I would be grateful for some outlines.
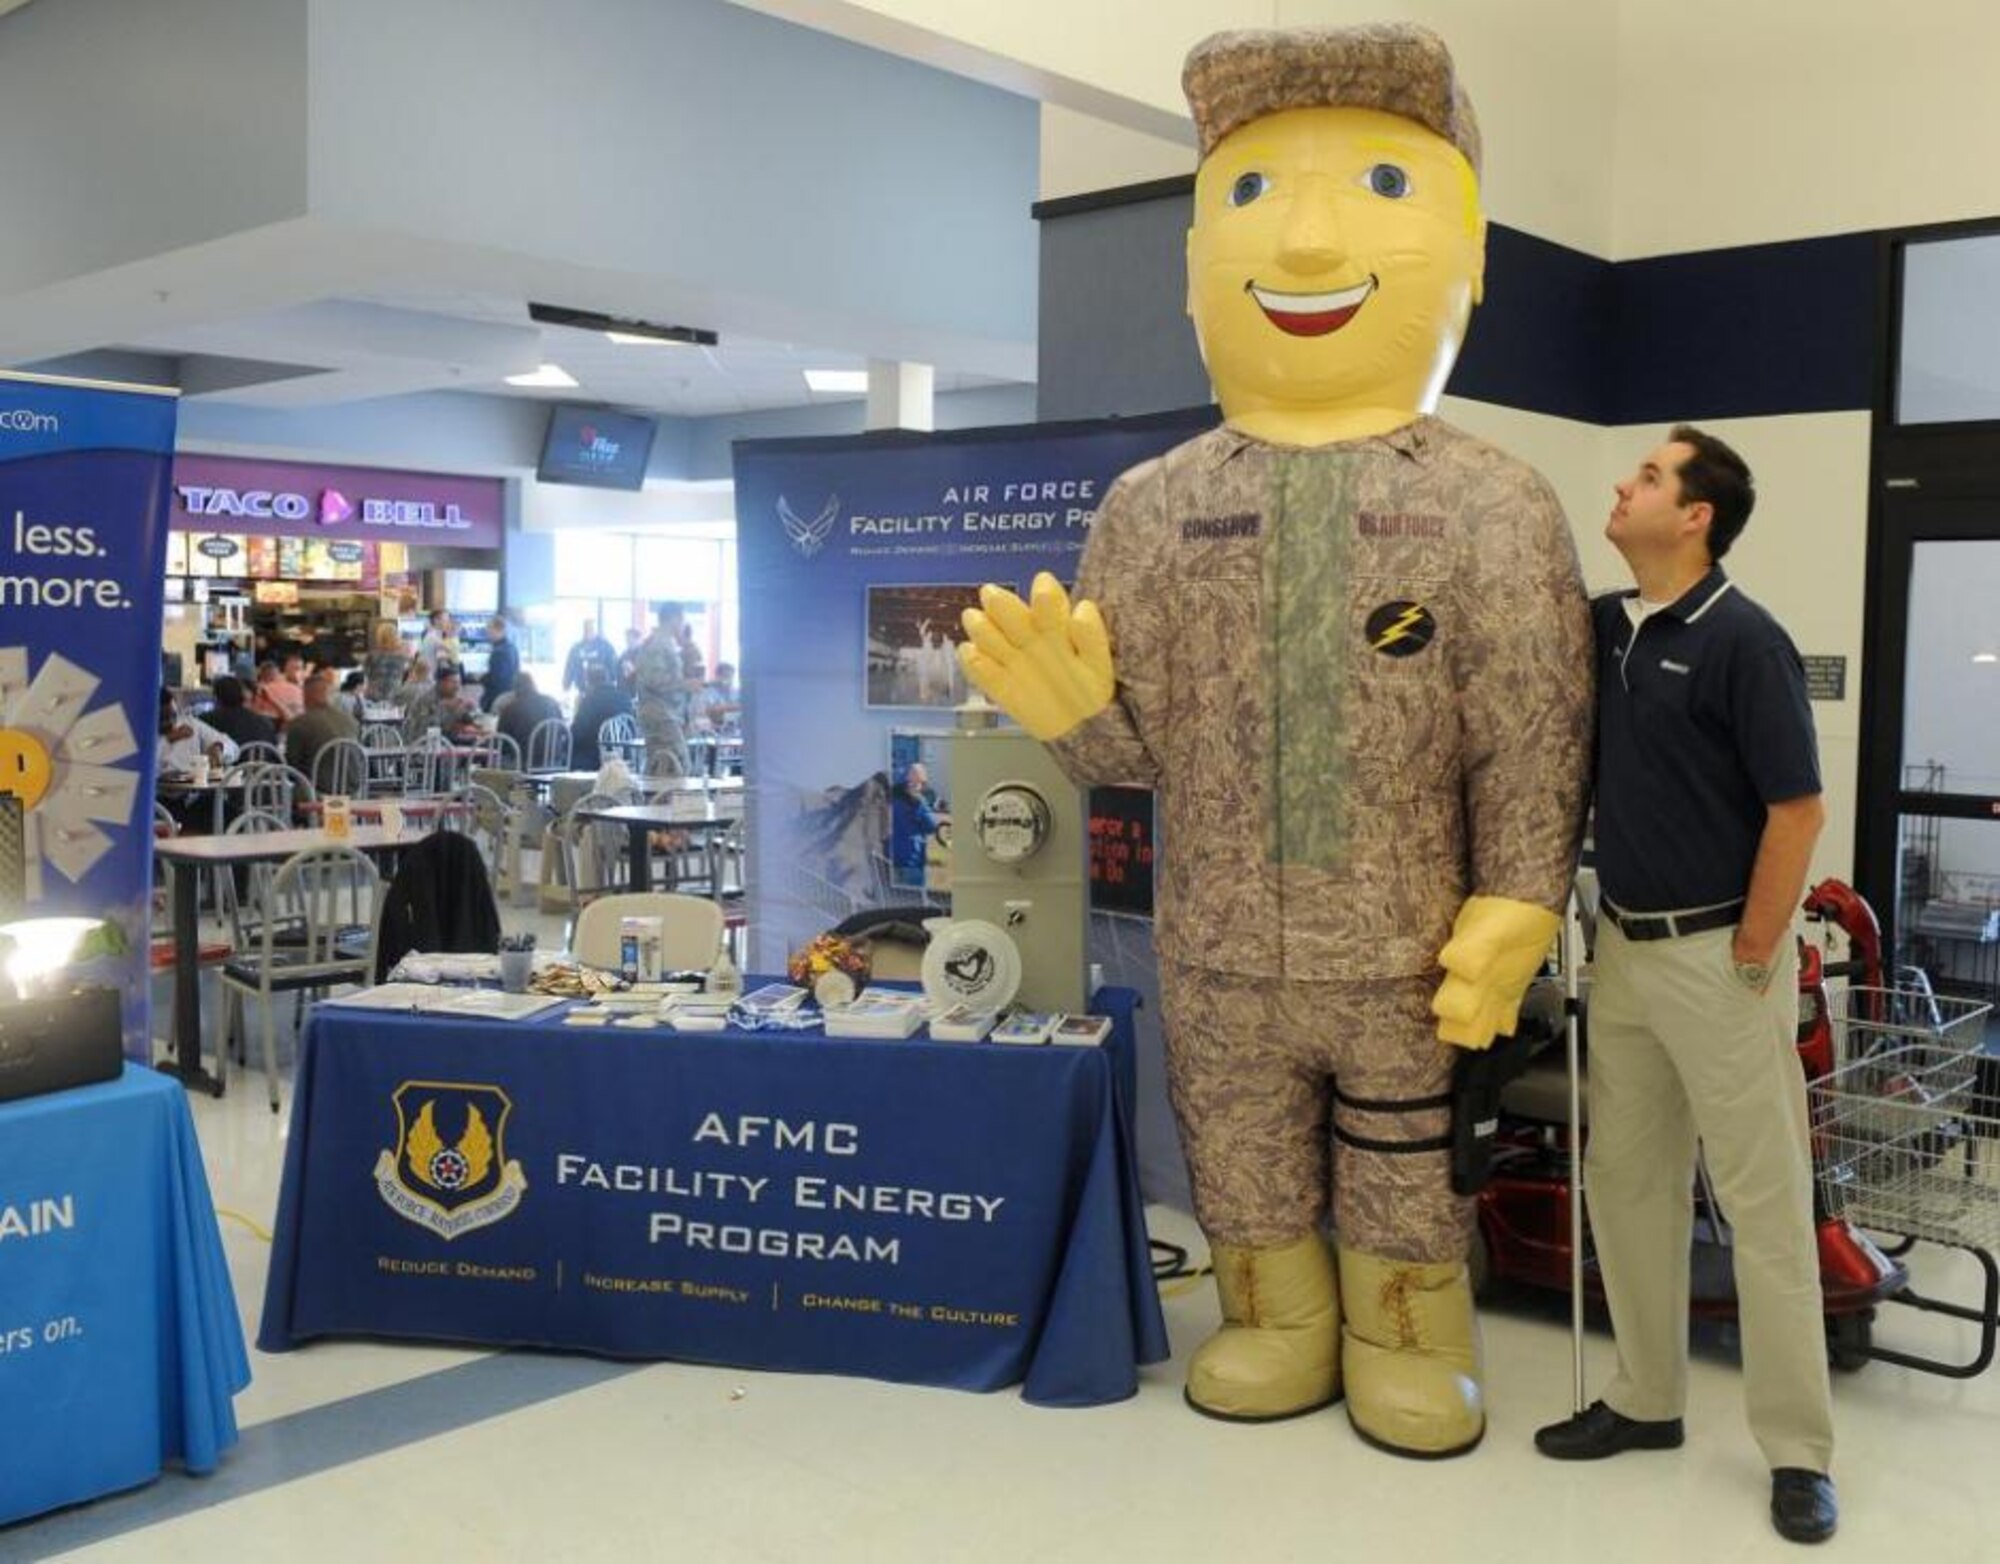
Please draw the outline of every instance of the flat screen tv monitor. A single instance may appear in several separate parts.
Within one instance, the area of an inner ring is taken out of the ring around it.
[[[642,488],[656,426],[654,418],[562,403],[553,410],[537,474],[539,481],[634,491]]]

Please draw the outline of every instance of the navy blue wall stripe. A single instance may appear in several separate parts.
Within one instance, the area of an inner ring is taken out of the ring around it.
[[[1612,263],[1496,223],[1489,230],[1486,294],[1448,388],[1456,396],[1602,425],[1869,409],[1874,398],[1878,236],[1859,233]],[[1040,409],[1044,417],[1083,418],[1184,406],[1205,396],[1207,384],[1184,313],[1183,247],[1192,193],[1192,178],[1042,204]]]
[[[1607,422],[1618,424],[1868,409],[1873,403],[1879,237],[1863,233],[1700,252],[1626,262],[1616,265],[1613,370]]]
[[[1611,399],[1608,322],[1615,307],[1616,268],[1606,261],[1497,224],[1489,225],[1485,302],[1475,311],[1464,348],[1447,387],[1449,394],[1564,418],[1601,423]]]

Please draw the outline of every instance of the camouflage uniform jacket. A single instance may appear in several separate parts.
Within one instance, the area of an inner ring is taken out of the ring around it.
[[[1111,705],[1051,748],[1073,781],[1154,786],[1163,817],[1156,945],[1161,958],[1212,970],[1309,980],[1385,978],[1430,972],[1464,896],[1481,892],[1560,909],[1568,892],[1581,830],[1592,712],[1591,625],[1572,538],[1553,490],[1531,468],[1443,422],[1427,417],[1385,436],[1310,450],[1270,446],[1223,426],[1124,474],[1105,498],[1082,561],[1077,594],[1100,604],[1110,632],[1119,685]]]
[[[639,645],[633,658],[635,711],[641,718],[667,716],[678,720],[683,703],[681,650],[673,637],[656,630]]]

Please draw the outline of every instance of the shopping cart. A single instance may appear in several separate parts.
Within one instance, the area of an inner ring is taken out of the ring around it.
[[[1873,1345],[1862,1317],[1858,1336],[1833,1342],[1835,1355],[1886,1361],[1962,1379],[1979,1375],[1993,1362],[2000,1322],[2000,1156],[1987,1148],[2000,1137],[2000,1057],[1983,1052],[1990,1005],[1931,993],[1927,988],[1853,987],[1832,996],[1835,1067],[1810,1086],[1815,1158],[1823,1208],[1859,1228],[1901,1239],[1888,1253],[1901,1256],[1920,1241],[1960,1249],[1973,1256],[1984,1274],[1984,1306],[1977,1309],[1929,1298],[1906,1286],[1887,1300],[1979,1324],[1980,1348],[1971,1363],[1954,1364]]]

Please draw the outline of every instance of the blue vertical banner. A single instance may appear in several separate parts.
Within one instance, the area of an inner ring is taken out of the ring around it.
[[[174,393],[0,373],[0,921],[83,916],[103,923],[81,943],[63,976],[71,983],[112,985],[120,992],[125,1053],[136,1061],[149,1061],[148,986],[152,833],[167,518],[177,406]]]
[[[962,611],[987,581],[1025,592],[1039,570],[1071,583],[1099,503],[1119,474],[1214,424],[1212,410],[1149,417],[926,434],[885,432],[854,437],[742,442],[735,453],[746,748],[754,787],[750,848],[756,966],[773,971],[804,940],[864,907],[911,902],[924,877],[898,864],[887,791],[912,759],[923,759],[939,813],[952,804],[943,735],[952,727],[951,709],[969,694],[955,660]]]

